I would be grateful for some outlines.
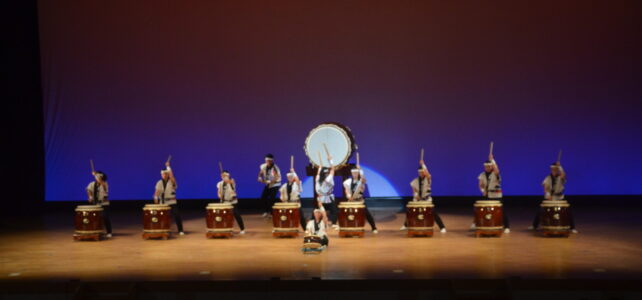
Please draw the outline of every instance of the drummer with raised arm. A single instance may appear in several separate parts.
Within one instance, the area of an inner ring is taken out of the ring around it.
[[[425,164],[423,158],[419,162],[418,173],[418,177],[412,180],[410,184],[413,192],[413,197],[412,201],[428,201],[432,202],[431,191],[431,187],[432,179],[431,174]],[[435,221],[440,229],[441,234],[447,232],[444,224],[442,220],[437,212],[433,210],[433,216]],[[406,221],[400,230],[406,230],[407,222]]]
[[[300,193],[302,193],[302,184],[293,167],[288,174],[287,172],[287,181],[286,185],[282,185],[280,189],[280,201],[285,202],[300,203]],[[299,206],[300,224],[304,231],[306,224],[302,208]]]
[[[565,172],[558,159],[558,161],[550,165],[550,174],[546,176],[542,183],[542,186],[544,190],[544,196],[545,200],[554,200],[558,201],[565,200],[564,191],[567,180]],[[529,229],[535,230],[539,227],[540,215],[539,210],[536,215],[532,225]],[[569,216],[570,228],[572,233],[577,233],[575,226],[574,220],[569,210]]]
[[[240,230],[240,234],[245,234],[245,228],[243,220],[236,206],[238,202],[237,195],[237,187],[235,181],[231,176],[229,171],[223,170],[221,173],[221,178],[222,180],[217,183],[218,196],[222,204],[223,203],[228,203],[234,205],[233,211],[234,217],[239,226]]]
[[[351,169],[351,178],[349,178],[343,182],[343,185],[345,192],[346,197],[348,201],[361,201],[365,203],[364,194],[366,186],[366,179],[358,163],[355,168]],[[366,218],[371,227],[374,234],[377,234],[378,232],[375,222],[370,212],[366,206],[364,210]]]
[[[264,187],[261,196],[261,200],[264,205],[264,210],[263,217],[267,217],[271,216],[272,207],[276,201],[276,195],[281,185],[281,175],[280,170],[274,162],[274,156],[271,154],[267,154],[265,157],[265,163],[260,165],[260,170],[258,176],[258,181],[264,185]]]
[[[90,182],[86,188],[89,203],[103,207],[103,219],[107,234],[106,235],[107,239],[112,237],[112,229],[110,217],[109,212],[109,207],[108,192],[109,190],[107,180],[107,176],[104,172],[100,171],[92,171],[92,175],[95,177],[95,181]],[[92,170],[93,168],[93,161],[92,163]]]
[[[484,164],[484,170],[478,177],[478,186],[482,195],[485,200],[494,200],[501,201],[503,196],[501,186],[501,178],[499,168],[491,151],[489,158]],[[506,211],[503,211],[503,219],[504,233],[510,233],[510,229],[509,222]],[[475,224],[473,223],[470,229],[476,229]]]
[[[179,211],[177,205],[176,193],[177,185],[173,172],[170,166],[170,158],[165,162],[166,169],[160,171],[161,175],[161,179],[156,183],[154,197],[154,204],[165,204],[169,206],[174,217],[176,225],[180,235],[184,235],[182,220],[180,216]]]
[[[335,168],[333,164],[332,157],[328,154],[327,156],[330,167],[319,166],[317,174],[315,178],[316,184],[315,188],[317,195],[317,199],[322,206],[325,212],[329,212],[329,218],[332,223],[333,228],[338,229],[337,220],[338,214],[338,210],[333,192],[334,186],[334,180]]]

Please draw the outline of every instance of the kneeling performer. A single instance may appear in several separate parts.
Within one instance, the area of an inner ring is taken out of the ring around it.
[[[326,224],[323,219],[323,212],[319,209],[314,209],[313,214],[313,219],[307,222],[306,231],[306,236],[304,239],[304,243],[314,241],[314,243],[318,242],[321,246],[317,248],[312,247],[308,248],[304,245],[303,251],[323,250],[329,245],[329,241],[326,232]]]

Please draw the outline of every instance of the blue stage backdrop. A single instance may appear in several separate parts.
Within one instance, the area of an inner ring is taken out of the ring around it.
[[[44,101],[47,201],[85,200],[84,189],[91,179],[89,159],[108,174],[112,200],[150,199],[164,161],[171,153],[180,199],[215,198],[219,160],[234,175],[241,199],[259,197],[262,187],[255,179],[266,152],[275,154],[278,166],[287,170],[290,154],[295,156],[296,171],[303,176],[307,160],[302,147],[309,130],[325,121],[341,122],[353,129],[367,176],[371,177],[370,196],[410,196],[409,182],[416,174],[420,149],[425,147],[427,164],[434,177],[434,195],[478,195],[476,178],[487,155],[489,141],[495,141],[495,157],[502,171],[505,195],[541,195],[540,184],[560,149],[564,149],[562,161],[569,177],[568,194],[642,194],[642,154],[639,82],[634,81],[634,69],[639,70],[640,54],[632,13],[624,2],[566,2],[402,1],[40,1],[39,14]]]

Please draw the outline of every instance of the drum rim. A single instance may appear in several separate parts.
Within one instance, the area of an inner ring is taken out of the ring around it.
[[[355,149],[355,140],[349,127],[337,122],[325,122],[319,124],[309,131],[304,143],[304,150],[310,162],[310,164],[316,167],[319,167],[319,165],[315,164],[313,160],[311,155],[308,150],[308,143],[312,135],[312,133],[319,129],[320,127],[325,126],[335,127],[341,130],[345,134],[348,139],[348,148],[349,152],[346,158],[336,165],[335,168],[340,168],[346,165],[353,154]]]
[[[274,209],[294,208],[299,208],[301,207],[300,203],[296,202],[277,202],[271,207]]]
[[[171,207],[167,204],[145,204],[145,207],[144,205],[143,210],[171,210]]]
[[[76,213],[77,212],[91,212],[100,211],[104,211],[104,209],[102,206],[98,205],[80,205],[75,208]],[[83,208],[81,210],[81,207],[85,207]]]
[[[208,203],[208,206],[207,204],[206,209],[212,208],[213,209],[232,209],[234,206],[230,203]]]
[[[499,200],[478,200],[474,203],[474,207],[503,207],[503,203]]]
[[[406,207],[434,207],[434,205],[432,201],[412,201],[408,202]]]
[[[338,208],[365,208],[365,201],[344,201],[338,204]]]

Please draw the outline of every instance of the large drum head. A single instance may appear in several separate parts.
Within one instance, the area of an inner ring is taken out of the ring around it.
[[[346,164],[352,153],[354,146],[354,141],[351,133],[348,128],[339,124],[329,123],[324,123],[311,130],[306,139],[304,147],[307,155],[311,163],[316,166],[320,166],[329,167],[330,165],[327,159],[326,150],[323,148],[325,143],[329,152],[333,159],[333,166],[340,166]],[[319,161],[319,154],[320,152],[322,161]]]

